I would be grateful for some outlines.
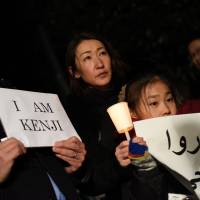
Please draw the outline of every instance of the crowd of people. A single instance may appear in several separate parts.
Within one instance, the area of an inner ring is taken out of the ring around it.
[[[191,187],[185,187],[177,176],[164,166],[160,162],[150,155],[146,158],[145,162],[136,162],[129,158],[129,143],[123,134],[118,134],[115,127],[106,111],[108,107],[122,100],[127,102],[133,119],[142,120],[157,117],[188,113],[200,112],[200,105],[199,96],[190,94],[190,99],[184,99],[175,87],[171,78],[159,68],[159,64],[154,64],[147,62],[143,63],[151,68],[151,69],[131,77],[131,70],[122,60],[116,50],[112,48],[111,44],[103,38],[96,34],[90,33],[80,33],[75,35],[68,45],[66,54],[67,70],[66,78],[71,92],[65,101],[64,107],[71,121],[82,141],[75,137],[72,137],[55,143],[52,148],[26,148],[22,142],[15,138],[9,138],[0,142],[0,199],[4,200],[19,199],[21,200],[30,199],[77,200],[144,200],[148,199],[161,200],[168,200],[168,193],[174,193],[186,195],[186,199],[199,200]],[[200,38],[195,38],[188,46],[188,54],[191,56],[192,66],[196,71],[193,75],[197,85],[200,81],[196,76],[200,71]],[[143,138],[136,136],[133,132],[131,142],[146,145],[146,143]],[[2,79],[0,87],[11,88]],[[6,136],[2,127],[0,133],[0,139]]]

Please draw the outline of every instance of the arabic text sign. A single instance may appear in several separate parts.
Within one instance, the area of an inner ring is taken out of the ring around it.
[[[200,113],[191,114],[179,115],[163,117],[155,118],[134,122],[135,131],[138,136],[142,136],[146,141],[149,148],[149,152],[157,159],[173,170],[180,174],[184,177],[190,182],[198,196],[200,197]]]

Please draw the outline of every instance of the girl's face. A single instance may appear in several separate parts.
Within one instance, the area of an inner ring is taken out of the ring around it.
[[[176,114],[177,110],[176,104],[169,88],[163,81],[159,80],[156,81],[148,84],[142,91],[141,98],[140,98],[138,107],[136,115],[138,119],[145,119],[163,116],[172,115]]]
[[[100,41],[92,39],[88,40],[85,40],[80,43],[77,47],[76,52],[76,56],[75,61],[77,68],[75,74],[76,79],[81,77],[84,81],[93,86],[99,88],[103,88],[107,86],[110,83],[112,75],[111,64],[111,60],[110,56],[105,48],[105,46]]]

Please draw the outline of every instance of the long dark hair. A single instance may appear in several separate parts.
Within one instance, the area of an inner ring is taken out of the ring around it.
[[[106,49],[111,59],[112,79],[111,81],[115,84],[117,84],[122,85],[125,81],[126,75],[128,72],[128,65],[125,64],[121,59],[117,51],[112,48],[111,44],[99,35],[93,33],[83,32],[75,35],[74,37],[68,45],[67,50],[66,56],[66,60],[67,66],[71,66],[72,74],[71,72],[70,74],[68,70],[68,78],[69,85],[72,90],[72,91],[76,91],[76,95],[78,93],[82,93],[85,88],[88,87],[88,84],[84,82],[80,77],[80,79],[76,79],[74,75],[74,74],[77,69],[76,62],[75,64],[76,51],[77,47],[82,41],[87,40],[91,40],[93,39],[102,42]]]

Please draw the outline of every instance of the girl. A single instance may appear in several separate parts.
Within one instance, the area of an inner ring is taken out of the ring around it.
[[[127,167],[131,164],[133,165],[132,170],[134,178],[130,184],[130,189],[132,193],[132,199],[145,200],[147,199],[162,200],[168,199],[168,193],[185,194],[189,196],[193,199],[197,198],[194,194],[191,197],[192,193],[191,188],[185,188],[177,179],[178,175],[174,176],[171,174],[169,169],[168,169],[156,160],[150,155],[144,160],[140,162],[132,161],[129,158],[129,145],[128,141],[123,141],[117,146],[115,154],[117,159],[121,166]],[[141,120],[151,118],[171,115],[175,115],[177,113],[177,109],[180,104],[180,100],[178,97],[177,91],[175,91],[168,80],[164,77],[162,73],[156,72],[150,72],[152,73],[142,74],[142,76],[138,76],[136,80],[130,82],[126,89],[126,99],[128,103],[133,120]],[[146,145],[145,141],[140,137],[135,136],[132,140],[133,143],[137,143],[139,144]]]

